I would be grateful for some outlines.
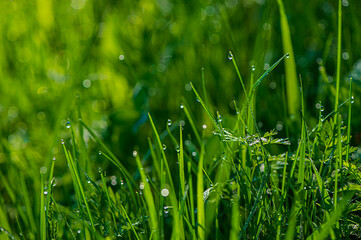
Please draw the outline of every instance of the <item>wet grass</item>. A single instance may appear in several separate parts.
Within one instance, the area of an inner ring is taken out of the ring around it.
[[[301,50],[298,39],[291,38],[295,22],[287,14],[297,14],[285,1],[279,0],[260,9],[266,16],[257,40],[240,40],[233,29],[238,24],[234,17],[233,1],[213,5],[176,3],[173,17],[181,17],[184,26],[169,22],[166,5],[158,9],[149,1],[141,4],[125,1],[130,6],[104,5],[89,1],[80,11],[81,1],[72,1],[72,15],[60,24],[55,17],[46,22],[46,16],[61,14],[66,7],[61,4],[54,10],[50,1],[36,12],[20,29],[13,28],[11,18],[4,29],[9,42],[2,42],[6,49],[14,49],[19,59],[0,58],[6,69],[0,73],[6,79],[24,78],[30,92],[15,80],[12,86],[21,95],[18,107],[7,105],[15,98],[4,90],[11,91],[10,84],[0,82],[8,117],[6,123],[0,122],[0,129],[3,134],[0,151],[0,239],[297,239],[359,239],[361,235],[360,196],[361,188],[360,149],[351,145],[357,143],[358,125],[358,79],[343,80],[347,67],[345,54],[353,55],[348,45],[350,39],[357,42],[357,36],[347,37],[342,33],[350,31],[348,17],[344,20],[342,7],[349,2],[339,0],[336,5],[322,0],[323,12],[332,12],[332,6],[337,8],[335,32],[326,34],[325,44],[318,62],[297,56]],[[25,53],[37,48],[46,36],[59,34],[49,30],[58,24],[70,33],[65,42],[65,51],[53,58],[45,43],[30,65]],[[207,38],[194,39],[187,36],[189,30],[209,29],[222,25],[228,38],[217,45],[218,30]],[[204,52],[201,58],[211,62],[204,68],[193,69],[197,48],[208,41],[213,42],[209,52]],[[316,64],[319,88],[316,97],[312,97],[312,69],[296,76],[297,68],[305,72],[301,59],[309,61],[310,69]],[[201,9],[202,25],[186,23],[187,16],[199,16],[188,9]],[[128,14],[129,23],[118,30],[114,22],[122,22],[122,17],[112,13],[113,8]],[[31,24],[40,36],[36,42],[26,41],[28,35],[23,33]],[[267,44],[276,30],[282,36],[270,55]],[[169,61],[166,52],[153,64],[154,45],[173,56],[175,62]],[[238,49],[245,41],[255,48],[251,67],[244,63],[251,55],[248,49]],[[105,23],[105,29],[81,28],[82,24]],[[35,78],[45,79],[43,69],[48,69],[47,77],[55,80],[46,84]],[[6,3],[10,10],[23,9],[26,5]],[[15,48],[21,39],[25,56],[20,56]],[[158,27],[154,33],[144,23],[154,21]],[[156,35],[169,23],[170,34]],[[331,83],[331,66],[336,68],[334,73],[336,85]],[[282,86],[281,95],[272,92],[277,84]],[[142,43],[143,39],[152,39],[153,48]],[[279,11],[277,18],[266,17],[275,9]],[[114,51],[122,65],[112,62]],[[309,3],[309,10],[318,9],[316,3]],[[325,26],[325,21],[313,21],[314,25]],[[117,45],[116,36],[121,36],[121,48]],[[165,19],[154,20],[161,11]],[[350,8],[345,10],[351,18],[354,13]],[[49,94],[47,98],[36,98],[33,92],[41,96]],[[99,56],[108,63],[100,62],[93,56]],[[32,110],[27,114],[27,107],[36,111],[35,121]],[[251,27],[241,33],[253,33]],[[272,126],[275,120],[279,120],[275,130]],[[269,30],[274,23],[279,29]],[[99,54],[93,44],[101,48]],[[103,6],[108,14],[100,12]],[[308,21],[314,18],[306,13]],[[35,21],[43,27],[37,29]],[[118,75],[117,68],[125,73]],[[166,45],[166,38],[173,46]],[[53,67],[43,66],[42,61]],[[165,85],[167,78],[172,84]],[[108,74],[108,79],[99,72]]]

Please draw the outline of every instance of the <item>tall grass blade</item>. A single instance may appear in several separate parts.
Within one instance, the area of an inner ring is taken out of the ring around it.
[[[159,233],[159,227],[158,223],[157,212],[155,206],[154,200],[150,185],[147,180],[147,178],[142,165],[139,157],[138,154],[134,154],[135,156],[136,161],[141,177],[141,179],[144,185],[144,190],[143,188],[144,195],[148,210],[149,216],[149,223],[151,231],[154,232],[153,239],[158,239]]]
[[[42,240],[46,240],[46,212],[45,205],[44,188],[44,178],[43,173],[39,173],[41,174],[41,181],[40,186],[41,184],[40,195],[40,213],[39,211],[40,219],[40,239]]]
[[[297,109],[299,105],[299,100],[297,82],[297,78],[296,67],[293,48],[290,30],[284,5],[282,0],[277,0],[278,5],[279,7],[280,15],[281,29],[282,39],[284,54],[289,53],[288,59],[285,63],[286,86],[287,92],[287,100],[289,115],[294,115],[298,114]]]
[[[203,170],[204,148],[203,144],[202,144],[200,157],[198,165],[197,180],[197,217],[198,225],[197,227],[198,239],[202,240],[205,239],[205,220],[204,201],[204,197],[203,193],[204,191],[203,174]]]

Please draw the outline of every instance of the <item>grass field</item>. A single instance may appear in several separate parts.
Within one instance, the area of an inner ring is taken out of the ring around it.
[[[109,1],[83,0],[56,1],[52,0],[22,1],[0,1],[0,137],[0,239],[278,239],[361,239],[361,119],[360,113],[361,73],[361,18],[359,13],[361,2],[357,0],[303,1],[271,0],[215,0],[185,1],[171,0]]]

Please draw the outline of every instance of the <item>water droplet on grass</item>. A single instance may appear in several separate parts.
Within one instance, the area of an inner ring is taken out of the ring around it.
[[[205,125],[204,123],[202,126],[203,129],[206,129],[207,127],[206,123]]]
[[[144,188],[144,183],[142,181],[139,186],[139,187],[142,191]]]
[[[256,70],[255,65],[252,65],[251,70],[254,72]]]
[[[179,108],[183,109],[184,108],[183,104],[179,106],[181,107]]]
[[[135,149],[132,154],[134,156],[132,157],[137,157],[138,153]]]
[[[227,56],[229,60],[232,60],[233,59],[233,55],[231,51],[229,51],[228,56]]]
[[[161,191],[161,194],[163,197],[167,197],[169,194],[169,190],[167,188],[163,188]]]
[[[163,150],[166,150],[167,148],[167,147],[164,143],[162,147],[163,147]]]
[[[286,55],[286,58],[290,58],[288,57],[290,56],[288,52]]]
[[[351,96],[351,104],[355,103],[354,102],[354,96]]]
[[[176,152],[179,153],[180,152],[180,148],[178,144],[176,147]]]
[[[172,120],[170,119],[168,119],[167,124],[169,126],[173,125],[172,124]]]
[[[165,215],[166,217],[169,212],[169,207],[168,206],[164,206],[164,213],[167,215]]]
[[[61,144],[64,144],[64,139],[61,139]]]
[[[47,171],[47,167],[44,166],[40,168],[40,172],[41,174],[45,174]]]
[[[67,121],[66,124],[66,128],[68,128],[68,130],[71,126],[71,125],[70,121]]]

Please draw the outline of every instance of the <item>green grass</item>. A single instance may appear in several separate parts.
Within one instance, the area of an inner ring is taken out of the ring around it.
[[[360,71],[357,62],[361,57],[358,47],[361,43],[361,21],[357,14],[361,4],[357,1],[233,1],[108,1],[76,0],[60,2],[39,0],[35,2],[4,1],[0,3],[0,65],[0,95],[0,239],[261,239],[359,239],[361,235],[360,115]]]

